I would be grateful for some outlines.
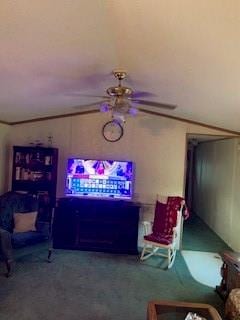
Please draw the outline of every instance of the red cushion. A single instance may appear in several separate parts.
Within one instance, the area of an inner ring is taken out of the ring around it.
[[[170,201],[166,203],[168,204],[164,204],[158,201],[156,201],[155,212],[154,221],[152,231],[157,234],[172,235],[173,231],[173,227],[177,226],[176,225],[177,219],[177,211]]]
[[[145,238],[143,239],[154,242],[161,244],[168,245],[172,243],[172,238],[174,238],[170,235],[158,234],[153,233],[151,234],[143,237]]]
[[[145,236],[144,239],[155,242],[168,245],[172,242],[173,234],[173,228],[176,227],[178,210],[179,210],[184,199],[180,197],[168,197],[167,204],[164,204],[158,201],[156,201],[155,209],[155,213],[152,231],[152,234]]]
[[[182,203],[184,203],[184,204],[183,208],[182,213],[184,220],[187,220],[189,217],[190,213],[186,205],[184,198],[176,196],[171,196],[169,197],[168,198],[168,203],[171,208],[175,210],[179,210],[181,207]]]
[[[162,203],[158,201],[156,201],[155,209],[155,213],[153,225],[152,229],[153,233],[164,233],[166,217],[166,207],[167,205]]]

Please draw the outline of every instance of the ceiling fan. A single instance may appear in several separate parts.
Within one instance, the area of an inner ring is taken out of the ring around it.
[[[100,98],[103,100],[87,105],[89,106],[100,105],[100,112],[111,112],[112,118],[120,122],[125,122],[125,116],[130,115],[134,116],[137,114],[139,106],[150,106],[155,108],[159,108],[163,109],[172,110],[177,107],[174,105],[152,101],[139,99],[139,97],[144,96],[150,95],[149,93],[143,92],[136,92],[132,89],[128,87],[123,86],[122,81],[127,77],[127,72],[123,70],[113,70],[113,74],[118,81],[118,85],[110,87],[106,90],[107,95],[102,96],[94,95],[84,95],[84,96]],[[141,107],[141,111],[149,111],[146,109],[142,109]]]

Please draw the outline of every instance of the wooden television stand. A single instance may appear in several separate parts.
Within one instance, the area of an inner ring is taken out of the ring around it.
[[[129,201],[109,200],[87,199],[72,197],[65,197],[58,200],[55,210],[52,228],[52,249],[73,249],[93,251],[100,251],[117,253],[138,254],[137,244],[138,238],[139,205]],[[51,255],[51,249],[49,249],[49,260]]]

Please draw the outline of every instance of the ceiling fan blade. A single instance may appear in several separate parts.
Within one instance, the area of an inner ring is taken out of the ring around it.
[[[71,93],[67,95],[74,96],[89,97],[98,98],[107,99],[111,99],[109,98],[111,97],[107,96],[93,95],[83,94],[76,92],[75,93]]]
[[[151,97],[155,96],[155,95],[149,92],[141,91],[134,91],[131,96],[131,99],[137,99],[143,97]]]
[[[158,108],[169,109],[169,110],[173,110],[178,106],[169,104],[155,102],[153,101],[142,100],[136,99],[130,99],[132,98],[128,99],[135,103],[142,105],[150,106]]]
[[[102,101],[93,102],[95,103],[85,104],[72,107],[76,109],[82,108],[94,106],[98,106],[96,105],[100,106],[102,103],[107,102],[109,101],[107,100],[100,100]]]

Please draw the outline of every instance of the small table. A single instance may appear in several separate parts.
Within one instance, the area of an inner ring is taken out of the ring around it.
[[[209,320],[220,320],[222,319],[216,309],[210,305],[206,304],[186,302],[161,300],[153,300],[148,303],[147,320],[173,319],[180,320],[185,318],[189,312],[195,313],[201,317],[203,317]]]

